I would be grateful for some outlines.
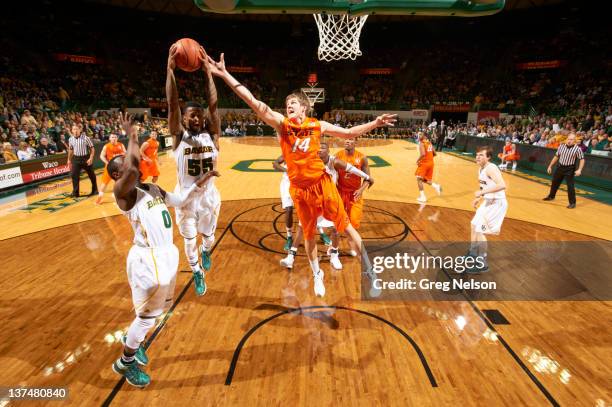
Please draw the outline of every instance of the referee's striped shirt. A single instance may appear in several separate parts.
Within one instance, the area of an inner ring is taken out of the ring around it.
[[[93,148],[93,144],[91,140],[86,135],[82,134],[78,138],[71,136],[68,141],[69,147],[73,152],[74,156],[79,157],[88,156],[89,154],[88,148]]]
[[[559,158],[559,164],[563,166],[571,166],[575,165],[576,159],[580,160],[584,158],[584,155],[580,147],[576,144],[570,147],[569,148],[566,144],[562,144],[557,150],[556,154]]]

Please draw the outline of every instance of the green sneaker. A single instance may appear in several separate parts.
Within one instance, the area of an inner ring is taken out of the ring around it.
[[[195,286],[196,295],[198,296],[202,296],[206,293],[207,287],[206,285],[204,273],[201,271],[197,272],[193,272],[193,278]]]
[[[120,358],[114,362],[112,366],[113,371],[120,375],[124,376],[129,384],[136,387],[143,388],[150,384],[151,379],[149,375],[140,369],[139,365],[136,363],[132,363],[128,365],[124,364],[121,360]]]
[[[320,236],[321,240],[326,246],[330,246],[332,243],[331,239],[330,238],[327,234],[323,233],[321,233]]]
[[[149,363],[149,359],[145,352],[145,349],[142,344],[141,344],[137,350],[135,356],[137,363],[143,366],[145,366]],[[127,335],[124,335],[121,339],[122,343],[125,347],[127,339]]]
[[[212,260],[211,262],[211,260],[210,253],[202,248],[201,251],[201,267],[205,270],[210,272]]]
[[[293,241],[292,236],[288,236],[286,240],[286,242],[283,249],[285,251],[289,251],[291,249]]]

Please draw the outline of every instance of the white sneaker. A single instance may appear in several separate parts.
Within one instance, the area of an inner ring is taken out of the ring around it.
[[[418,201],[416,202],[423,203],[427,202],[427,201],[426,197],[422,196],[419,196],[416,200]]]
[[[333,253],[331,254],[330,255],[330,263],[334,269],[339,270],[340,270],[343,268],[342,264],[339,259],[339,254],[337,253]]]
[[[288,256],[280,260],[280,264],[281,266],[286,268],[291,269],[293,268],[294,260],[294,255],[290,254]]]
[[[351,257],[355,257],[357,256],[357,252],[355,250],[351,250],[350,249],[349,254]]]
[[[437,184],[433,185],[432,186],[439,196],[440,195],[441,195],[442,188],[441,185]]]
[[[313,275],[314,283],[314,291],[316,296],[320,297],[324,297],[325,293],[325,286],[323,281],[324,277],[324,272],[320,270],[316,275]]]

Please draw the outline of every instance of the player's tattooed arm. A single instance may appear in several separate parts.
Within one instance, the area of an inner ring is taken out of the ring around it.
[[[177,47],[175,43],[170,47],[167,65],[166,91],[166,95],[168,106],[168,121],[169,129],[173,139],[173,149],[176,149],[182,138],[183,128],[181,122],[181,116],[178,91],[174,71],[176,64],[175,60],[177,53]]]
[[[286,172],[286,168],[284,168],[281,164],[285,162],[284,158],[281,154],[274,162],[273,160],[273,165],[272,163],[274,169],[281,172]]]
[[[262,101],[257,100],[247,88],[239,82],[226,70],[224,58],[224,54],[221,54],[219,62],[213,60],[209,55],[208,58],[212,74],[221,78],[264,122],[272,127],[278,132],[280,132],[282,123],[284,119],[283,115],[274,111]]]
[[[208,106],[208,118],[207,125],[209,133],[210,133],[216,148],[219,152],[219,139],[221,132],[221,122],[218,111],[218,96],[216,87],[210,67],[210,63],[208,60],[208,56],[203,47],[200,47],[201,56],[202,70],[205,76],[204,85],[204,91]]]
[[[367,133],[379,127],[387,126],[391,127],[395,125],[397,114],[382,114],[374,120],[370,122],[349,128],[340,127],[324,121],[320,121],[321,127],[321,133],[330,135],[334,137],[347,138],[354,138]]]

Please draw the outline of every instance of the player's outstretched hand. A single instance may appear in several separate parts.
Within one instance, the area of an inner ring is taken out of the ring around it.
[[[206,74],[212,73],[210,71],[210,65],[209,58],[205,50],[201,45],[199,49],[200,53],[199,58],[201,63],[202,69],[202,71]]]
[[[176,43],[175,43],[170,47],[169,52],[169,57],[168,55],[167,69],[173,72],[176,67],[176,63],[175,59],[178,52],[178,48]]]
[[[220,58],[218,62],[213,59],[209,56],[207,56],[207,59],[209,64],[209,68],[212,74],[216,76],[220,76],[220,77],[226,74],[227,73],[225,65],[224,57],[224,53],[221,53]]]
[[[196,181],[197,186],[200,187],[204,186],[206,182],[212,178],[213,176],[217,177],[221,177],[218,171],[214,170],[213,171],[209,171],[204,175]]]
[[[376,118],[376,122],[377,126],[381,127],[382,126],[388,126],[393,127],[394,125],[397,121],[397,114],[386,114],[386,113],[381,115]]]
[[[121,125],[125,132],[127,137],[130,137],[134,132],[135,134],[135,128],[133,118],[135,117],[132,115],[128,114],[128,112],[119,112],[120,120]]]

